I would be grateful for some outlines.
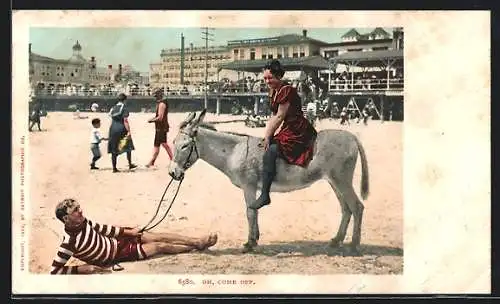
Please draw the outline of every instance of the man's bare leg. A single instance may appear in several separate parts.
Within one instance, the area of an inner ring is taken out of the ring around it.
[[[171,161],[173,158],[173,153],[170,147],[167,142],[163,143],[162,144],[163,148],[165,149]]]
[[[153,147],[153,153],[152,158],[148,164],[145,166],[148,167],[154,166],[154,164],[159,154],[160,148],[158,147]]]
[[[214,245],[217,241],[217,235],[213,234],[207,235],[201,238],[190,237],[172,233],[160,233],[144,232],[141,237],[142,242],[143,244],[159,242],[166,243],[188,246],[192,246],[196,248],[201,250],[209,247]]]
[[[143,243],[142,246],[144,252],[148,258],[161,254],[173,254],[186,253],[196,249],[194,246],[178,245],[161,242],[153,242],[149,243]]]

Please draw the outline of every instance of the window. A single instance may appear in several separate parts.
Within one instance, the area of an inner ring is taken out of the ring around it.
[[[333,50],[331,51],[325,51],[325,57],[327,58],[331,58],[335,57],[339,55],[339,51],[337,50]]]
[[[266,59],[267,57],[267,48],[263,47],[262,49],[262,53],[261,57],[262,59]]]
[[[284,47],[283,50],[284,58],[288,58],[289,56],[289,50],[288,46]]]
[[[305,57],[305,47],[301,45],[300,47],[300,51],[299,56],[301,57]]]
[[[255,48],[252,48],[250,51],[250,60],[255,60]]]
[[[237,58],[238,60],[238,56],[239,50],[238,49],[234,49],[233,52],[235,61]]]
[[[241,60],[245,59],[245,50],[244,49],[240,49],[240,59],[243,59]]]
[[[297,46],[293,46],[292,51],[292,57],[294,58],[298,58],[298,48]]]
[[[282,47],[278,47],[277,50],[277,58],[279,59],[283,57],[283,49]]]

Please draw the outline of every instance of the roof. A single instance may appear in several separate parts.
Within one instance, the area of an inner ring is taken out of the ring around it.
[[[390,35],[387,31],[380,27],[376,27],[375,29],[368,33],[362,34],[360,34],[357,30],[353,28],[351,29],[343,35],[342,34],[341,38],[348,38],[353,37],[357,38],[361,40],[367,40],[371,38],[369,37],[374,37],[378,35],[389,37],[390,37]]]
[[[377,27],[369,34],[377,35],[390,36],[390,34],[382,28],[381,27]]]
[[[318,69],[320,70],[329,68],[329,64],[327,60],[320,56],[308,56],[310,57],[288,58],[284,58],[278,59],[285,70],[285,71],[296,70],[300,70],[304,68],[314,69]],[[219,65],[219,69],[225,69],[238,71],[253,72],[261,72],[266,64],[270,60],[264,59],[258,60],[243,60],[235,61]]]
[[[360,36],[360,33],[355,29],[353,28],[351,29],[343,35],[342,34],[341,38],[353,37],[357,37]]]
[[[254,39],[238,40],[234,40],[228,41],[228,47],[242,46],[249,47],[247,46],[270,45],[282,45],[282,44],[286,45],[307,42],[319,45],[327,45],[327,42],[322,41],[305,36],[296,34],[288,34],[285,35],[273,37]]]
[[[382,61],[390,59],[394,59],[402,62],[404,58],[403,50],[383,50],[379,51],[371,51],[365,52],[361,51],[355,52],[348,52],[332,58],[330,59],[330,63],[335,64],[352,64],[356,62],[358,66],[379,66]]]
[[[71,56],[68,61],[70,62],[77,63],[86,63],[87,61],[84,57],[79,54],[74,54],[76,55]]]
[[[376,44],[385,44],[389,46],[392,45],[392,39],[375,39],[371,40],[367,40],[349,41],[341,42],[329,43],[326,45],[327,47],[346,46],[362,46]]]
[[[67,62],[67,60],[55,59],[50,57],[44,56],[34,53],[30,53],[30,60],[35,61],[53,62]]]

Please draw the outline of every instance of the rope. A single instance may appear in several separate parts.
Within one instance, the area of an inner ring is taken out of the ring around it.
[[[140,231],[141,233],[145,231],[149,231],[157,226],[165,219],[169,212],[177,196],[181,186],[183,179],[180,181],[178,185],[174,196],[168,208],[162,218],[152,226],[150,227],[146,227],[149,225],[153,222],[157,215],[162,204],[161,204],[166,193],[169,187],[173,180],[173,177],[167,186],[158,205],[157,210],[155,214],[152,218]]]
[[[150,224],[151,224],[158,214],[159,211],[163,201],[165,195],[169,187],[173,180],[173,178],[171,178],[171,179],[167,186],[166,187],[160,200],[155,213],[151,219],[140,231],[141,233],[145,231],[146,227]]]
[[[183,180],[184,179],[180,180],[174,196],[168,208],[162,218],[152,226],[148,227],[155,219],[157,216],[164,200],[165,195],[168,190],[174,179],[172,177],[170,181],[167,185],[159,202],[155,213],[151,219],[139,232],[142,233],[146,231],[149,231],[157,226],[165,219],[169,212],[176,198]],[[114,271],[120,271],[124,270],[124,266],[123,268],[119,263],[115,263],[112,267],[113,272]]]

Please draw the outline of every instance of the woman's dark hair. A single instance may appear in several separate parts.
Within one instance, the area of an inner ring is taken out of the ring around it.
[[[274,59],[267,62],[264,68],[264,70],[268,69],[271,73],[274,76],[280,79],[284,76],[285,72],[281,65],[281,64],[278,60]]]
[[[127,99],[127,97],[124,93],[120,93],[118,96],[118,100],[121,101],[123,101]]]

